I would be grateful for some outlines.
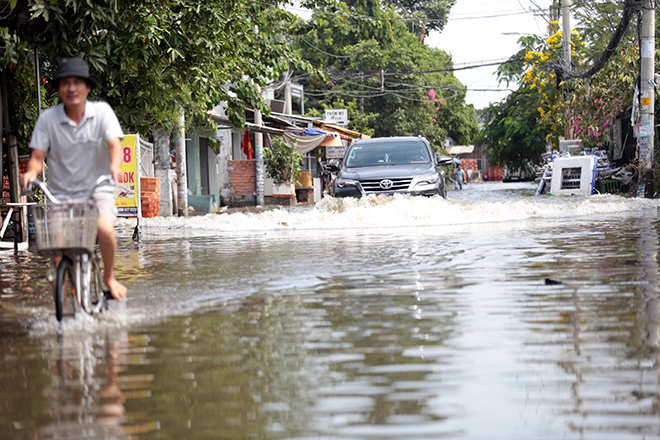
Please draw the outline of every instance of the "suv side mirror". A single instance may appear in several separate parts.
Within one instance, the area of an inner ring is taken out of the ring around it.
[[[334,173],[338,172],[340,168],[339,163],[338,161],[334,160],[329,162],[328,162],[326,166],[326,169],[331,172]]]
[[[436,164],[442,166],[449,166],[453,164],[453,158],[449,156],[437,156],[436,159]]]

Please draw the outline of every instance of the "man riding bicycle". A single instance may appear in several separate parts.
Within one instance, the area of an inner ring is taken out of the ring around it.
[[[74,197],[86,194],[100,176],[110,173],[117,184],[120,178],[122,128],[113,110],[107,103],[100,101],[88,101],[87,96],[98,83],[90,77],[87,63],[79,58],[65,58],[59,64],[53,81],[63,103],[48,109],[38,118],[30,143],[32,151],[27,170],[20,178],[20,184],[25,189],[42,171],[44,161],[48,155],[49,190],[57,197]],[[92,197],[99,211],[98,230],[98,239],[104,267],[103,279],[113,298],[120,300],[127,294],[127,288],[116,280],[114,273],[114,262],[117,244],[114,228],[117,211],[115,203],[115,186],[98,187]]]

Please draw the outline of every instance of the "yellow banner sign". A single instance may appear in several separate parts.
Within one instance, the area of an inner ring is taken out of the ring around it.
[[[139,167],[139,152],[137,142],[137,135],[126,135],[121,143],[122,147],[122,161],[121,166],[122,176],[120,182],[117,182],[116,204],[119,216],[137,216],[139,208],[139,177],[138,173]]]

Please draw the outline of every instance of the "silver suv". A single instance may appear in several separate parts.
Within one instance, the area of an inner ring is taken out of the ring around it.
[[[445,172],[442,167],[453,164],[453,159],[448,156],[439,156],[435,158],[429,142],[421,137],[400,137],[374,138],[354,141],[348,148],[341,165],[336,161],[329,162],[326,169],[337,174],[331,185],[330,194],[336,197],[359,197],[370,194],[390,194],[401,193],[415,195],[440,195],[446,198]]]

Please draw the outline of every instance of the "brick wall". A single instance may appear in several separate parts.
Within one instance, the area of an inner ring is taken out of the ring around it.
[[[254,194],[256,191],[255,160],[232,160],[230,164],[231,186],[236,194]]]
[[[499,168],[491,166],[488,170],[487,176],[487,180],[490,181],[503,181],[504,174],[504,170],[501,168]]]
[[[466,172],[470,170],[474,172],[478,172],[478,166],[477,159],[471,158],[462,158],[461,161],[461,168]]]

